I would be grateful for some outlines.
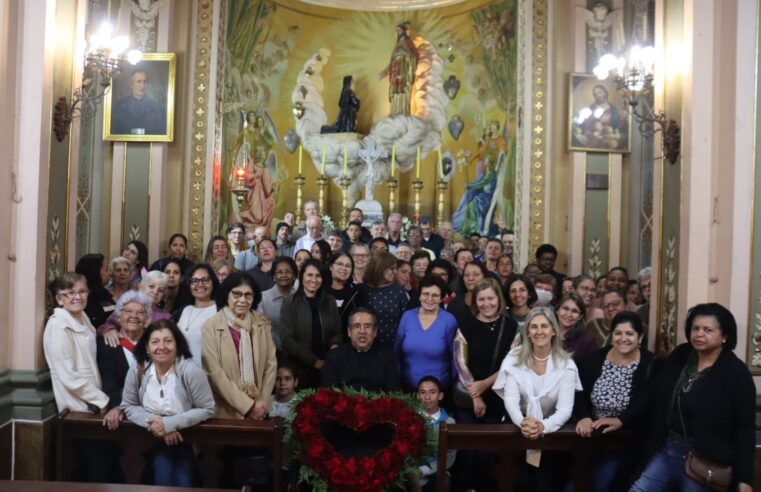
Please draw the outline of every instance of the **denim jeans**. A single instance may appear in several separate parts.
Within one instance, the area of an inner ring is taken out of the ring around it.
[[[684,470],[684,463],[690,448],[685,441],[674,441],[669,439],[661,450],[653,457],[640,477],[633,485],[629,492],[655,492],[668,491],[677,486],[681,492],[709,492],[708,488],[704,487],[685,475]]]
[[[597,465],[594,465],[589,485],[589,492],[608,492],[611,488],[621,466],[623,459],[622,453],[614,452],[608,452],[594,456],[594,461]],[[575,492],[574,484],[569,480],[563,490],[565,492]]]
[[[154,448],[153,468],[155,485],[164,486],[191,487],[193,486],[194,455],[192,446],[184,442],[174,446],[167,446],[162,442]]]

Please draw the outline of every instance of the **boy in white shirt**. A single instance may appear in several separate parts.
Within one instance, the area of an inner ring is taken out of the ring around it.
[[[439,423],[444,422],[448,424],[454,424],[455,420],[447,414],[446,410],[439,406],[444,396],[444,392],[441,389],[440,381],[435,376],[424,376],[419,382],[418,387],[417,398],[421,401],[424,410],[423,414],[428,420],[428,424],[433,427],[437,435],[439,430]],[[434,454],[428,458],[428,463],[420,467],[421,476],[419,478],[420,491],[434,491],[436,486],[437,460],[437,455]],[[447,453],[447,458],[446,462],[447,470],[451,467],[455,460],[456,454],[456,450],[449,450]]]

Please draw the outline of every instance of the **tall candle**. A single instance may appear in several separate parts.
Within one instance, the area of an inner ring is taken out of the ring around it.
[[[347,144],[345,144],[344,149],[344,158],[343,175],[346,176],[348,175],[348,151]]]
[[[393,179],[395,172],[395,152],[396,154],[395,147],[395,143],[392,147],[391,166],[391,176]]]
[[[419,145],[417,148],[416,170],[416,178],[419,179],[420,177],[420,168],[421,152],[421,148]]]
[[[444,176],[443,167],[442,157],[441,148],[437,148],[438,156],[438,163],[439,177],[443,179]]]
[[[298,174],[301,175],[302,173],[302,162],[303,146],[300,145],[299,147],[298,160]]]
[[[323,176],[325,175],[326,155],[326,144],[323,144],[322,151],[321,170],[321,175]]]

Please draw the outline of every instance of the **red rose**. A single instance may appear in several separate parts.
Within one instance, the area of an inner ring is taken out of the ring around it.
[[[313,461],[318,460],[324,451],[325,447],[321,441],[312,441],[307,447],[306,452],[307,458]]]

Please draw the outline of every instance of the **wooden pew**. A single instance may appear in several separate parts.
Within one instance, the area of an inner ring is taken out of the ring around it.
[[[591,477],[593,464],[592,459],[595,453],[604,450],[623,450],[630,436],[626,431],[619,431],[608,434],[596,434],[588,438],[579,437],[575,431],[575,426],[568,425],[537,440],[530,440],[523,437],[518,427],[510,424],[484,425],[478,424],[451,424],[441,423],[439,433],[438,470],[445,470],[447,451],[453,449],[491,451],[499,455],[500,463],[494,468],[500,492],[512,491],[520,472],[518,456],[524,454],[527,449],[560,450],[571,452],[574,458],[573,479],[576,491],[583,491],[588,489],[587,485]],[[436,491],[446,492],[446,473],[436,473]]]
[[[118,443],[124,451],[125,472],[130,483],[139,483],[139,477],[142,466],[142,452],[151,448],[157,441],[147,430],[126,420],[114,431],[110,431],[102,425],[102,416],[71,412],[59,417],[57,423],[56,450],[56,481],[71,481],[72,451],[76,439],[106,440]],[[180,431],[184,441],[202,446],[208,445],[243,446],[259,447],[268,449],[272,458],[272,472],[273,490],[280,490],[280,473],[282,462],[282,421],[278,419],[257,421],[253,420],[221,419],[212,418],[201,424]]]

